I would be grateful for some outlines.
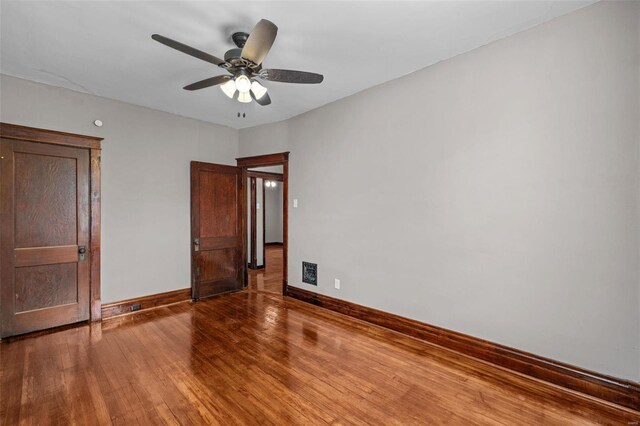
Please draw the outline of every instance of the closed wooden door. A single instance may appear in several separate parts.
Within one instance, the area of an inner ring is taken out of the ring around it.
[[[242,188],[243,182],[241,168],[198,162],[191,162],[192,268],[192,295],[194,299],[240,290],[244,287],[243,247],[244,223],[242,219],[243,213]]]
[[[0,141],[0,202],[0,265],[1,291],[0,304],[2,312],[1,336],[5,337],[81,321],[89,320],[89,288],[90,284],[89,235],[89,150],[85,149],[6,139]]]

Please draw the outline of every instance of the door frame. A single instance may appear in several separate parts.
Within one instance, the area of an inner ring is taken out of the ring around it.
[[[283,185],[283,277],[282,294],[286,296],[288,287],[288,184],[288,175],[289,151],[285,152],[255,156],[236,158],[237,166],[242,169],[242,176],[243,182],[246,182],[250,168],[283,165],[282,179]],[[243,248],[242,250],[245,286],[248,284],[247,241],[246,234],[243,243]],[[247,185],[243,185],[243,199],[247,200]],[[243,220],[246,221],[247,213],[246,202],[243,211]]]
[[[100,279],[101,213],[101,144],[103,138],[30,127],[0,122],[0,138],[9,139],[38,143],[60,145],[85,149],[89,149],[89,183],[90,187],[89,196],[89,216],[90,220],[89,229],[89,252],[90,272],[89,277],[90,293],[90,314],[89,321],[96,321],[101,320],[101,283]],[[3,252],[0,256],[0,262],[7,262]]]
[[[249,173],[247,173],[247,178],[249,182],[247,186],[250,196],[249,204],[251,205],[247,209],[248,217],[250,217],[248,226],[250,226],[248,233],[251,243],[247,250],[247,266],[249,269],[264,269],[265,266],[264,261],[264,253],[263,251],[262,267],[258,268],[257,263],[257,246],[256,248],[257,240],[257,179]]]

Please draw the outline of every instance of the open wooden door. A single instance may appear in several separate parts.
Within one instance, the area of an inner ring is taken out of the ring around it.
[[[244,260],[243,255],[244,221],[243,180],[241,168],[237,167],[197,162],[191,162],[191,206],[192,268],[192,297],[195,299],[243,289],[244,285]]]
[[[0,247],[1,299],[2,323],[0,334],[4,337],[87,320],[90,312],[90,255],[89,251],[90,233],[90,178],[89,149],[5,139],[0,140],[1,158],[0,217],[2,226]]]

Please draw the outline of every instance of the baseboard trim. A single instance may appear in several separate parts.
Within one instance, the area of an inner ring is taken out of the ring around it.
[[[257,267],[252,267],[251,264],[248,264],[247,268],[250,270],[256,271],[257,270],[263,270],[265,269],[265,265],[255,266]]]
[[[191,288],[186,288],[177,290],[161,293],[135,298],[120,301],[102,305],[102,319],[105,319],[133,312],[137,312],[175,303],[186,301],[191,299]],[[140,309],[133,311],[130,308],[136,304],[140,304]]]
[[[640,383],[638,383],[601,374],[495,343],[460,333],[353,303],[289,286],[287,290],[287,296],[417,338],[537,379],[541,380],[622,406],[640,411]]]

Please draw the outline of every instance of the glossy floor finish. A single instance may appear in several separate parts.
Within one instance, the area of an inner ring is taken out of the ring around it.
[[[596,403],[592,400],[499,369],[397,333],[373,326],[299,301],[264,292],[247,291],[194,302],[186,302],[116,318],[91,326],[86,325],[53,333],[2,343],[0,422],[4,424],[271,424],[275,425],[302,424],[467,425],[474,424],[543,425],[634,424],[640,414]]]
[[[279,245],[271,245],[265,246],[266,264],[266,268],[254,270],[249,269],[249,283],[248,288],[252,290],[264,291],[278,294],[282,294],[283,264],[283,247]]]

